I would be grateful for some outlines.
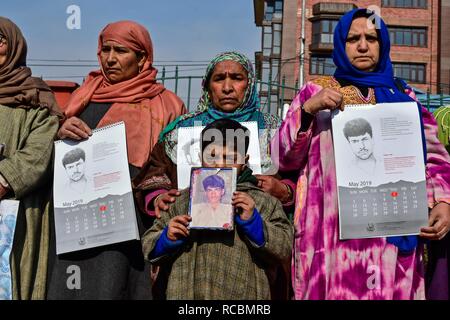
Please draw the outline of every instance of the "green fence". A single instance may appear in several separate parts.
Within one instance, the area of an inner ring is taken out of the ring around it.
[[[441,106],[449,105],[450,107],[450,95],[446,95],[442,93],[440,94],[430,94],[430,92],[425,93],[427,94],[420,94],[416,95],[418,100],[422,103],[422,105],[426,107],[429,111],[433,112],[433,111]]]
[[[281,83],[277,82],[266,82],[257,80],[257,84],[260,94],[262,111],[274,114],[281,116],[284,104],[290,104],[292,99],[297,93],[299,89],[297,83],[294,87],[287,86],[285,78],[283,76]],[[163,66],[161,76],[157,80],[163,83],[165,87],[175,92],[185,103],[189,111],[193,111],[197,104],[199,98],[201,87],[201,82],[202,76],[192,75],[180,75],[178,67],[175,67],[175,76],[167,76],[165,67]],[[426,94],[418,94],[417,98],[428,110],[433,111],[440,106],[446,105],[450,105],[450,95],[439,94],[439,95],[428,93]],[[268,90],[259,90],[263,87]]]
[[[175,67],[175,76],[166,76],[166,68],[162,68],[161,76],[157,80],[164,84],[165,87],[171,90],[180,97],[184,101],[186,106],[189,111],[193,111],[197,104],[199,98],[201,87],[201,82],[202,76],[192,75],[180,75],[178,67]],[[268,91],[261,93],[262,109],[265,112],[282,115],[281,114],[284,103],[290,103],[292,98],[298,91],[298,87],[285,86],[285,79],[283,78],[282,83],[274,82],[264,82],[257,79],[257,84],[258,90],[263,85],[267,85]],[[276,95],[278,101],[274,104],[273,99],[265,99],[264,94],[268,94],[270,92]]]

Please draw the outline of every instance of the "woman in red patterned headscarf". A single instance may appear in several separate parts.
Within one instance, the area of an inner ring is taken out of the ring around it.
[[[122,21],[108,24],[100,34],[97,55],[102,69],[90,73],[84,83],[72,96],[65,109],[66,120],[58,132],[59,138],[70,138],[78,140],[87,137],[92,128],[101,127],[117,121],[125,121],[126,127],[129,162],[139,168],[146,162],[153,146],[157,141],[160,131],[170,122],[185,111],[183,103],[174,93],[166,89],[155,80],[157,71],[152,65],[153,61],[153,48],[149,33],[143,26],[131,21]],[[92,111],[100,105],[107,105],[101,115],[99,110]],[[97,115],[95,121],[88,119],[93,113]]]

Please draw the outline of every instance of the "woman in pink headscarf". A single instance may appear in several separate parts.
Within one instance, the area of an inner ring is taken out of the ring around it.
[[[132,21],[121,21],[109,24],[100,32],[97,55],[102,69],[90,73],[84,83],[72,96],[64,110],[66,118],[58,132],[58,138],[79,140],[88,138],[92,133],[91,129],[101,127],[120,121],[125,121],[130,175],[133,179],[147,162],[160,133],[170,122],[186,111],[183,103],[177,96],[155,80],[157,71],[153,66],[153,50],[150,35],[144,27]],[[48,298],[66,299],[151,299],[150,267],[144,263],[140,241],[129,241],[127,242],[56,256],[52,269]],[[70,264],[80,267],[81,281],[81,288],[72,290],[67,287],[67,279],[72,275],[66,273]],[[138,222],[141,232],[145,231],[147,224],[144,220],[145,216],[138,214]]]

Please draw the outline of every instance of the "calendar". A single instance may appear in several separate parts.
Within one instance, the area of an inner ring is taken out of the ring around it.
[[[61,140],[55,142],[54,206],[57,254],[66,253],[131,240],[139,240],[138,228],[128,165],[126,142],[125,124],[121,122],[93,130],[93,135],[84,141]]]
[[[420,228],[428,225],[428,210],[426,188],[423,139],[419,105],[413,101],[403,103],[389,103],[373,105],[346,105],[344,111],[332,111],[332,125],[338,195],[340,239],[356,239],[419,234]]]

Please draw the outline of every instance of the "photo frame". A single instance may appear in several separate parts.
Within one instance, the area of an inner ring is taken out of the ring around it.
[[[189,215],[193,218],[188,228],[193,229],[205,229],[230,230],[234,230],[234,209],[232,205],[232,196],[236,188],[237,173],[235,168],[197,168],[191,168],[190,192]]]

